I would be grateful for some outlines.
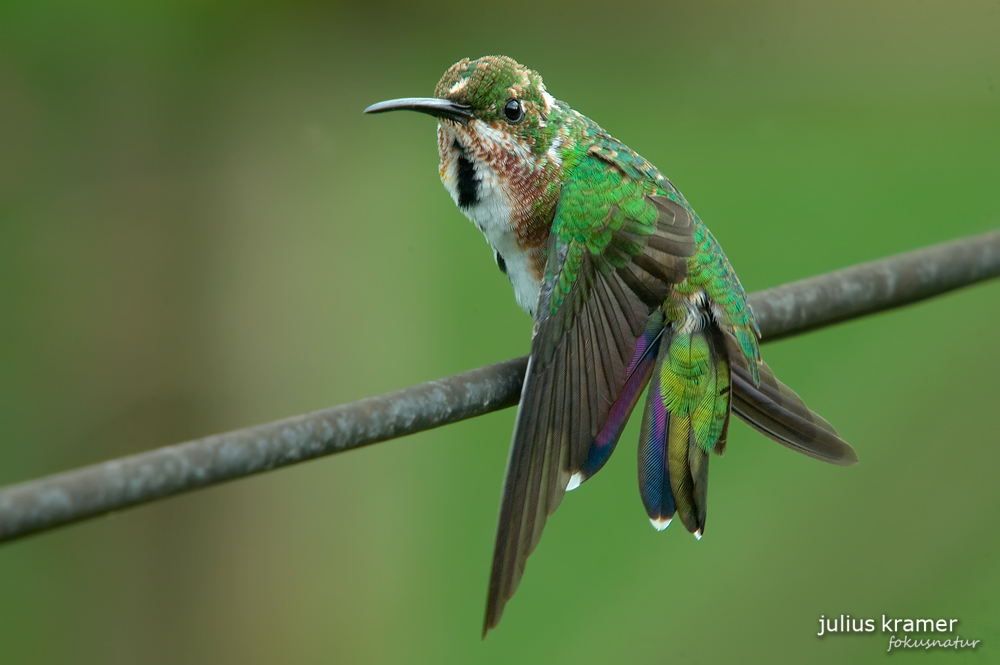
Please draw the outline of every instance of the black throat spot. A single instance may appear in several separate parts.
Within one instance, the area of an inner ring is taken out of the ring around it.
[[[479,180],[476,177],[475,169],[472,162],[466,158],[463,146],[456,140],[453,144],[453,148],[459,151],[457,170],[458,205],[464,209],[478,203]]]

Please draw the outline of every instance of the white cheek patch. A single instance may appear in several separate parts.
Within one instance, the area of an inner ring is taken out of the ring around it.
[[[547,115],[555,104],[554,98],[547,92],[543,89],[542,93],[542,97],[545,103],[545,112]]]
[[[455,197],[457,196],[457,151],[452,147],[455,140],[455,133],[440,123],[437,128],[439,153],[439,175],[447,190]]]
[[[546,156],[549,162],[555,164],[557,167],[561,165],[561,158],[559,151],[564,141],[564,133],[561,131],[553,140],[546,152]]]

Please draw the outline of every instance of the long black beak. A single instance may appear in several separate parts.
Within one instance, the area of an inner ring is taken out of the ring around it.
[[[437,117],[450,119],[466,124],[473,116],[471,106],[444,99],[432,98],[401,98],[380,102],[372,105],[365,109],[364,113],[380,113],[397,110],[411,110],[429,114]]]

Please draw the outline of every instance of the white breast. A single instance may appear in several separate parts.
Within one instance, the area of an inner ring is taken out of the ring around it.
[[[494,258],[499,262],[497,255],[502,258],[518,304],[523,310],[534,316],[541,282],[529,268],[529,254],[519,247],[516,234],[511,228],[512,208],[510,196],[505,190],[495,170],[487,163],[475,160],[471,155],[465,155],[472,162],[479,182],[478,191],[478,202],[465,207],[459,206],[463,213],[481,230],[494,253]],[[441,177],[443,183],[457,205],[459,204],[458,175],[459,150],[442,140],[441,144],[449,154],[442,150]]]

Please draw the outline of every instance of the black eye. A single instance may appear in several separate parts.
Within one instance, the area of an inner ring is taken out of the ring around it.
[[[507,120],[512,123],[518,123],[524,116],[524,111],[521,102],[517,99],[512,98],[507,101],[504,107],[504,114]]]

